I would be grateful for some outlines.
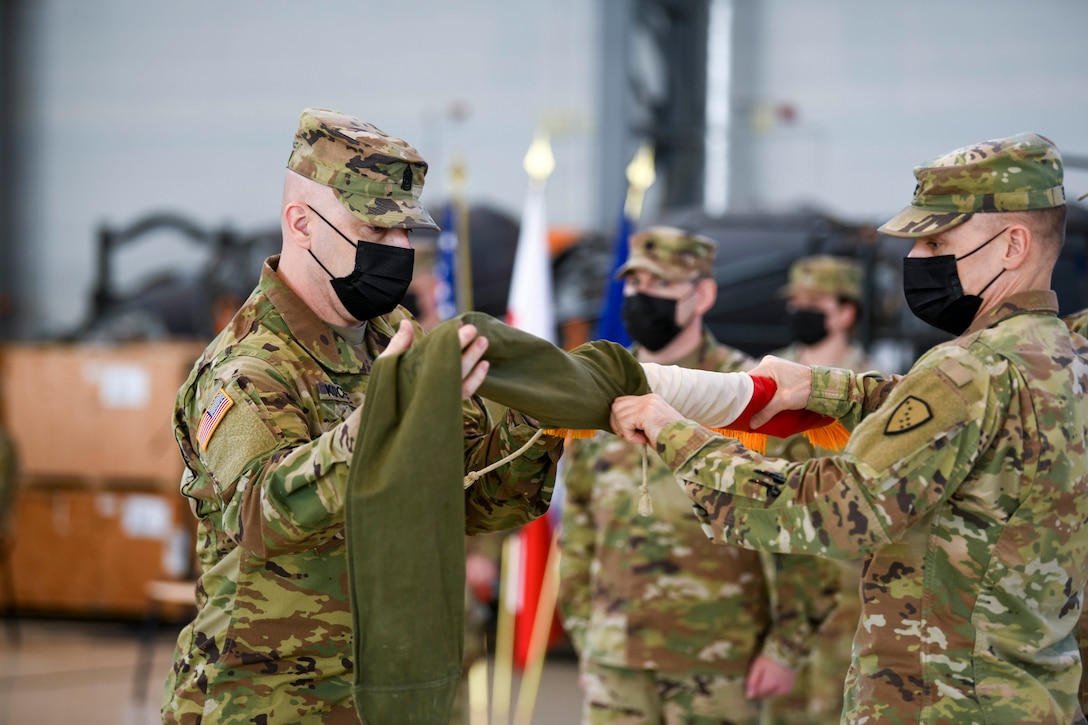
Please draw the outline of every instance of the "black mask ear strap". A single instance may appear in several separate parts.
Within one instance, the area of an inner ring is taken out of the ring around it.
[[[356,243],[351,241],[348,237],[316,210],[308,204],[306,204],[307,207],[331,228],[335,231],[346,241],[353,247],[357,247]]]
[[[988,245],[1006,231],[1007,231],[1008,227],[1006,227],[970,252],[959,257],[955,257],[958,262],[972,255]]]
[[[1007,270],[1003,269],[982,289],[975,296],[981,297],[981,295]]]
[[[1010,227],[1005,227],[1000,231],[985,242],[980,245],[974,250],[956,259],[958,261],[962,260],[972,255],[986,246],[997,238],[1006,231]],[[1003,270],[996,275],[983,289],[978,292],[975,296],[979,297],[1007,270]]]
[[[321,267],[331,279],[335,279],[335,278],[313,253],[311,249],[307,249],[311,256]]]

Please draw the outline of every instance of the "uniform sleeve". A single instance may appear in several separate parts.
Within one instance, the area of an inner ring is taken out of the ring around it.
[[[592,454],[593,447],[586,442],[573,441],[567,453],[567,463],[564,472],[564,486],[566,497],[563,506],[562,525],[559,542],[562,554],[560,561],[559,605],[563,624],[577,652],[583,652],[592,609],[591,572],[596,550],[596,532],[591,508],[595,458]]]
[[[787,554],[775,554],[770,556],[773,566],[773,579],[775,590],[771,629],[763,645],[763,654],[795,670],[802,666],[810,654],[819,629],[835,610],[839,601],[840,578],[838,565],[827,559],[811,556]]]
[[[766,458],[686,420],[664,428],[657,440],[658,450],[696,505],[696,513],[713,540],[766,551],[804,553],[839,559],[861,558],[900,538],[913,523],[955,492],[994,435],[997,406],[993,400],[991,380],[1008,376],[1008,371],[989,371],[973,358],[952,356],[913,371],[895,386],[882,404],[859,425],[842,455],[793,463],[779,459]]]
[[[295,551],[319,545],[341,533],[348,466],[360,420],[361,406],[317,438],[311,438],[302,402],[287,381],[264,362],[255,358],[233,358],[229,371],[215,376],[231,403],[199,455],[202,464],[215,482],[222,505],[223,529],[244,548],[265,557],[280,551]]]
[[[466,533],[473,534],[515,528],[535,519],[547,511],[553,493],[557,464],[562,451],[562,438],[544,435],[525,452],[510,462],[481,477],[466,490]],[[480,398],[465,400],[465,472],[478,471],[518,450],[532,438],[539,428],[518,411],[505,410],[499,424],[491,427],[489,413]]]
[[[902,377],[895,375],[886,376],[876,372],[856,373],[849,369],[813,366],[812,388],[807,406],[808,410],[837,418],[849,429],[853,430],[861,420],[881,407]]]

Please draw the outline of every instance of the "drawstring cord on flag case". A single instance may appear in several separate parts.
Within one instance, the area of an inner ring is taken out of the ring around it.
[[[642,481],[639,488],[640,496],[638,504],[638,513],[642,516],[649,516],[653,514],[653,507],[648,488],[648,455],[647,451],[648,443],[641,446],[642,468]]]
[[[522,447],[503,458],[477,471],[472,471],[465,475],[462,486],[466,489],[472,485],[478,479],[501,466],[514,460],[523,454],[545,434],[546,429],[540,428],[533,435]]]
[[[501,459],[477,471],[472,471],[465,475],[463,481],[463,486],[466,490],[481,477],[505,464],[514,460],[523,454],[545,434],[554,435],[559,433],[559,429],[548,429],[540,428],[533,435],[522,447]],[[642,469],[642,481],[639,488],[640,496],[638,507],[639,514],[643,516],[650,516],[654,512],[648,486],[648,460],[647,445],[641,445]],[[583,436],[570,436],[574,437],[585,437]]]

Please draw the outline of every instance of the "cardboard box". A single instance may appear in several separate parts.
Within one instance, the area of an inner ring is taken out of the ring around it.
[[[45,488],[31,488],[20,491],[16,502],[10,563],[13,577],[15,605],[18,612],[130,618],[142,617],[147,609],[147,583],[154,579],[187,577],[192,554],[192,516],[180,495]]]
[[[86,344],[9,344],[0,348],[0,422],[16,442],[22,478],[37,483],[59,480],[67,486],[146,488],[152,490],[176,491],[183,466],[172,433],[172,415],[176,392],[207,343],[203,341],[134,343],[114,345]]]

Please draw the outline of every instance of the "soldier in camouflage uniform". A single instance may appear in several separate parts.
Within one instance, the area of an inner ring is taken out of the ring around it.
[[[865,350],[851,337],[860,313],[861,287],[861,267],[854,259],[825,255],[801,258],[790,267],[788,284],[780,291],[786,299],[793,343],[771,354],[794,362],[843,368],[862,373],[873,368]],[[771,700],[767,706],[770,721],[776,725],[816,725],[836,721],[842,711],[844,682],[850,663],[852,642],[860,614],[860,594],[861,560],[839,560],[840,596],[838,607],[823,625],[813,646],[811,658],[800,671],[794,689],[789,695]],[[803,434],[784,439],[768,438],[768,456],[802,461],[827,452],[817,449]]]
[[[673,473],[650,452],[648,478],[653,514],[645,517],[637,513],[644,450],[601,432],[594,439],[575,441],[567,455],[566,492],[561,538],[560,607],[566,627],[579,654],[584,692],[583,723],[759,723],[761,699],[788,692],[821,620],[834,608],[838,573],[831,563],[798,556],[781,556],[776,607],[772,607],[771,579],[758,553],[732,547],[714,547],[697,526],[690,502],[676,485]],[[727,372],[749,369],[755,362],[744,353],[718,343],[701,322],[718,295],[713,275],[714,241],[664,226],[646,230],[632,237],[629,261],[618,273],[625,277],[624,321],[640,361]]]
[[[775,399],[752,422],[756,427],[778,410],[807,408],[857,426],[843,454],[796,463],[761,456],[684,419],[657,395],[620,397],[613,405],[612,428],[632,440],[651,439],[696,504],[706,529],[719,541],[771,551],[793,551],[840,559],[864,556],[861,621],[855,639],[842,722],[856,723],[1084,723],[1077,692],[1082,667],[1076,639],[1088,565],[1088,422],[1082,396],[1088,387],[1088,345],[1057,318],[1057,300],[1049,281],[1064,238],[1065,210],[1060,153],[1049,140],[1030,133],[962,148],[915,169],[918,183],[912,204],[883,226],[884,233],[915,239],[904,265],[904,293],[918,317],[959,337],[925,352],[906,375],[888,378],[767,359],[754,372],[772,377],[779,387]]]
[[[165,723],[358,723],[351,696],[353,647],[344,528],[346,484],[372,363],[384,350],[403,350],[421,330],[398,304],[411,280],[413,263],[408,230],[437,227],[418,200],[427,167],[413,147],[357,119],[325,109],[304,110],[287,166],[281,210],[282,253],[266,260],[257,288],[224,331],[210,344],[179,391],[173,427],[186,467],[180,487],[198,519],[197,554],[201,569],[197,592],[198,614],[179,636],[174,664],[165,688],[162,715]],[[477,482],[465,492],[465,529],[468,534],[520,525],[542,514],[548,506],[555,474],[556,444],[546,437],[526,454]],[[479,398],[467,396],[463,408],[466,469],[476,470],[524,444],[537,429],[521,415],[511,411],[495,426]],[[463,394],[472,395],[488,368],[477,364],[488,343],[466,325],[461,330]]]

